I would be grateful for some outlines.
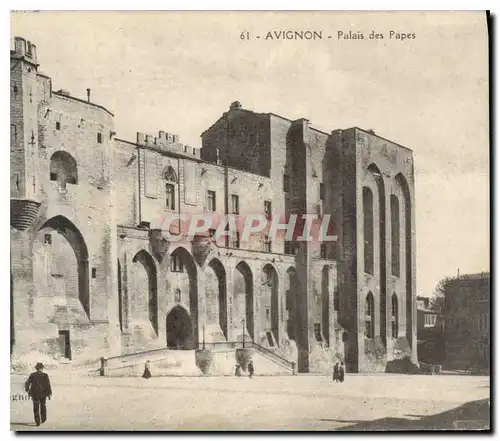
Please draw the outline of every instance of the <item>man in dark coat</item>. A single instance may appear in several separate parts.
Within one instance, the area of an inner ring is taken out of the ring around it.
[[[51,399],[52,391],[49,376],[42,371],[44,367],[42,363],[37,363],[35,367],[36,371],[30,375],[25,384],[25,391],[31,396],[33,403],[33,410],[35,422],[37,426],[46,421],[47,417],[46,402],[46,398]]]
[[[248,365],[249,378],[251,379],[253,377],[254,373],[254,366],[252,361],[250,361]]]
[[[334,365],[333,370],[333,380],[334,382],[338,382],[339,380],[339,364],[338,362]]]
[[[342,384],[344,381],[345,369],[344,362],[341,362],[341,364],[339,370],[339,380]]]

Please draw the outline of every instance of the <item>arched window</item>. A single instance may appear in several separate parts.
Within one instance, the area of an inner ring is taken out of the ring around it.
[[[375,308],[373,295],[370,291],[366,297],[365,306],[365,337],[370,339],[374,338],[375,322]]]
[[[390,201],[391,209],[391,251],[392,271],[392,275],[396,276],[400,276],[400,223],[399,204],[399,200],[395,195],[391,195]]]
[[[77,184],[78,181],[77,166],[76,160],[68,153],[63,151],[57,151],[52,156],[50,160],[50,180],[58,182],[61,188],[66,188],[66,184]]]
[[[398,308],[398,300],[396,294],[393,294],[392,299],[392,315],[391,320],[392,334],[392,338],[394,339],[398,338],[399,319]]]
[[[175,210],[176,204],[176,185],[178,181],[177,176],[173,167],[169,166],[163,171],[163,178],[165,182],[165,201],[166,209],[171,210]]]
[[[374,230],[373,207],[373,192],[367,187],[363,187],[363,211],[364,233],[364,273],[373,274],[374,262]]]

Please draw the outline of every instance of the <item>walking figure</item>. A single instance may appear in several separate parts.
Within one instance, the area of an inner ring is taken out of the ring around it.
[[[342,384],[344,382],[344,378],[345,372],[344,362],[341,362],[341,364],[339,370],[339,380]]]
[[[235,372],[235,376],[240,377],[241,375],[241,366],[242,365],[238,364],[236,366]]]
[[[333,371],[333,380],[334,382],[338,382],[339,380],[339,364],[338,362],[334,364]]]
[[[148,379],[152,377],[152,375],[150,369],[150,364],[149,360],[145,363],[145,367],[144,372],[142,376],[143,378]]]
[[[251,360],[248,365],[249,378],[251,379],[252,378],[254,373],[254,368],[253,363]]]
[[[36,426],[40,426],[41,422],[43,424],[47,419],[46,399],[51,399],[52,391],[49,376],[43,372],[44,365],[40,362],[35,365],[36,372],[31,373],[25,384],[25,390],[33,400],[33,410]]]

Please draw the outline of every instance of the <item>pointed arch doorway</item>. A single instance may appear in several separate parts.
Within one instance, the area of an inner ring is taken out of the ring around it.
[[[166,319],[167,337],[167,347],[171,349],[192,349],[193,344],[192,333],[192,326],[191,319],[187,311],[182,306],[175,306],[168,314]]]

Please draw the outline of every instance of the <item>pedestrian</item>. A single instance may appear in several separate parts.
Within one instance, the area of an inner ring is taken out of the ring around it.
[[[235,372],[235,376],[240,377],[241,375],[241,366],[242,365],[238,364],[236,366]]]
[[[345,372],[344,362],[341,362],[341,364],[339,370],[339,377],[338,377],[340,382],[342,383],[344,382],[344,378]]]
[[[150,361],[148,360],[145,364],[144,372],[142,376],[143,378],[148,379],[152,377],[152,375],[150,369]]]
[[[254,368],[253,363],[251,360],[248,365],[249,378],[252,379],[252,378],[254,374]]]
[[[333,371],[333,380],[334,382],[338,382],[339,380],[339,364],[338,362],[334,364]]]
[[[51,399],[52,391],[49,376],[43,372],[44,366],[41,362],[38,362],[35,367],[35,372],[31,373],[25,384],[25,390],[33,400],[33,410],[36,426],[40,426],[41,422],[43,424],[47,419],[46,399]]]

